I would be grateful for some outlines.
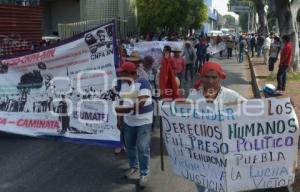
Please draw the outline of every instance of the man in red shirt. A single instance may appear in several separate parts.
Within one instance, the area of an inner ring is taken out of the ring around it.
[[[285,91],[286,81],[286,75],[288,70],[291,65],[292,53],[292,45],[290,42],[290,38],[288,35],[284,35],[282,38],[284,42],[284,46],[281,52],[280,59],[280,61],[277,76],[277,92],[278,90],[281,94],[282,93]]]
[[[172,58],[172,63],[171,61],[172,67],[177,77],[179,78],[180,82],[182,82],[183,74],[183,73],[185,70],[184,60],[182,55],[181,54],[181,50],[177,48],[175,48],[175,49],[171,51],[175,54],[174,55]]]

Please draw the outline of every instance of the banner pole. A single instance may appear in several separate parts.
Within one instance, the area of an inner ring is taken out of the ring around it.
[[[156,104],[157,108],[156,113],[157,111],[157,115],[159,118],[159,122],[160,138],[160,153],[161,167],[161,171],[164,171],[164,149],[163,134],[162,118],[160,111],[161,111],[160,107],[162,106],[161,102],[158,97]]]
[[[161,115],[159,115],[159,119],[160,133],[160,153],[161,159],[160,157],[161,161],[161,170],[164,171],[164,152],[163,137],[163,130],[162,123],[162,119]]]

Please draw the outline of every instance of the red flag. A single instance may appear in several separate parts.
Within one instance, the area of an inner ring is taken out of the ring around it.
[[[170,99],[175,100],[173,99],[181,98],[181,96],[179,92],[179,86],[177,82],[176,81],[176,77],[173,70],[172,69],[171,62],[171,58],[163,58],[162,63],[160,70],[159,82],[159,86],[161,94],[161,98],[164,99]]]

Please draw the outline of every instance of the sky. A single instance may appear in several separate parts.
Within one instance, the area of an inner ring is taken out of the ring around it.
[[[232,12],[228,12],[228,8],[227,5],[229,0],[212,0],[213,7],[222,15],[224,15],[229,14],[233,16],[237,19],[238,17],[238,15]]]

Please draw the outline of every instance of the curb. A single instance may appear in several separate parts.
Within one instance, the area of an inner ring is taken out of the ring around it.
[[[250,70],[251,74],[251,83],[254,97],[257,98],[262,98],[260,94],[260,90],[258,85],[258,81],[256,77],[256,73],[255,68],[254,68],[250,57],[248,51],[245,50],[245,51],[249,65]],[[290,186],[286,186],[286,190],[289,192],[294,192],[293,187],[292,185],[288,185]]]
[[[256,77],[255,69],[254,69],[251,59],[249,55],[249,52],[246,50],[243,51],[247,54],[246,55],[248,62],[250,70],[251,76],[251,82],[253,94],[255,98],[261,98],[260,89],[259,89]]]

